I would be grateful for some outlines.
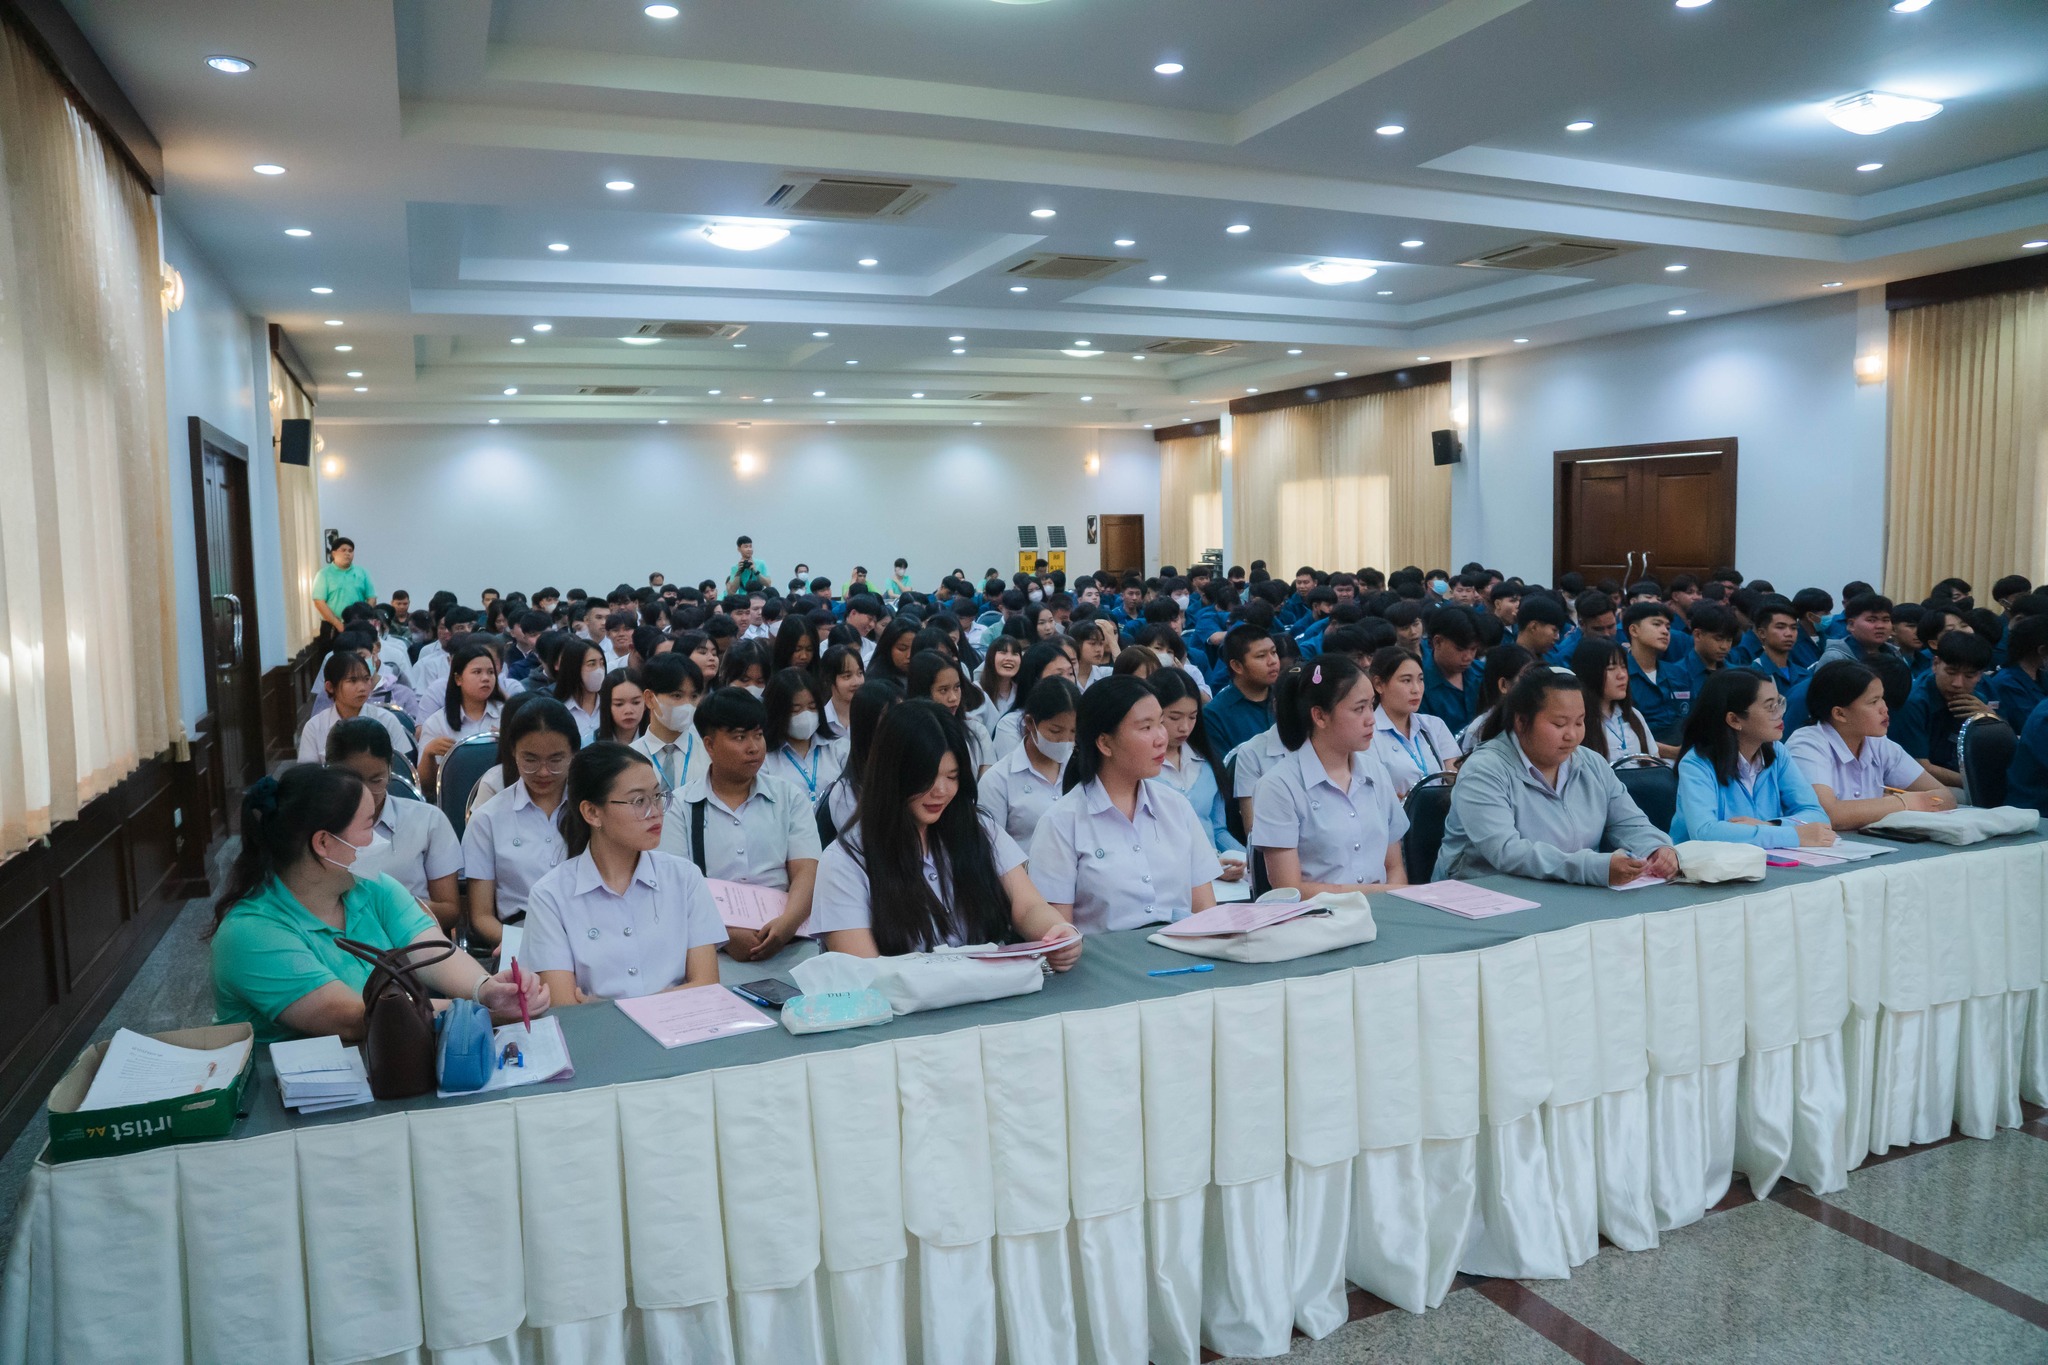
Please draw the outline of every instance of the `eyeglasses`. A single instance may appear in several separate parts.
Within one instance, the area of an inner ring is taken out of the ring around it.
[[[1765,715],[1774,717],[1783,715],[1786,705],[1785,700],[1781,697],[1774,697],[1757,703]]]
[[[663,807],[663,800],[659,793],[646,794],[642,793],[627,798],[610,800],[605,804],[625,806],[636,816],[644,821],[660,813]]]
[[[546,760],[527,755],[519,755],[516,760],[516,765],[521,774],[550,775],[559,775],[565,772],[570,760],[565,758]]]

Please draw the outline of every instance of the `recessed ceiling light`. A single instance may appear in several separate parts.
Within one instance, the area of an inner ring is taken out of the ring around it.
[[[765,404],[772,404],[775,400],[774,398],[770,397],[760,400]]]
[[[827,396],[827,391],[821,390],[814,390],[811,395],[815,398],[821,398]]]
[[[1092,342],[1086,339],[1076,339],[1073,346],[1085,348],[1091,346]]]
[[[531,330],[537,333],[546,333],[552,331],[552,324],[547,322],[537,322],[531,325]]]
[[[1432,357],[1428,355],[1419,355],[1415,358],[1418,363],[1431,361]]]
[[[1682,309],[1671,309],[1666,311],[1668,316],[1678,317],[1687,315],[1688,310]]]
[[[557,242],[548,244],[547,249],[553,252],[566,252],[570,250],[570,245],[566,243]]]
[[[251,167],[255,173],[266,176],[279,176],[286,173],[286,167],[272,163],[263,163]]]
[[[358,371],[347,371],[347,377],[352,378],[362,378],[364,372]]]
[[[1036,219],[1049,219],[1056,216],[1056,210],[1041,207],[1030,211],[1030,216]]]
[[[971,425],[978,427],[984,424],[979,420],[974,420]]]
[[[1830,289],[1843,287],[1843,282],[1839,281],[1833,282],[1825,282],[1820,287],[1824,289]]]
[[[493,418],[488,420],[488,424],[495,425],[500,424],[501,419]]]
[[[1418,249],[1425,245],[1424,241],[1420,239],[1409,239],[1401,242],[1400,245],[1405,249]]]
[[[1332,373],[1334,378],[1343,378],[1348,377],[1349,373],[1348,371],[1337,371]]]
[[[1527,338],[1518,337],[1513,339],[1513,344],[1529,344],[1529,339]]]
[[[515,345],[521,345],[526,344],[526,338],[516,336],[510,339],[510,344]]]
[[[2048,246],[2048,240],[2035,240],[2022,243],[2022,249],[2033,250],[2040,249]]]
[[[628,180],[619,179],[605,182],[605,189],[615,192],[627,192],[635,189],[635,182]]]
[[[1229,225],[1225,231],[1230,234],[1241,234],[1248,233],[1251,229],[1250,225],[1241,223]]]
[[[292,227],[284,230],[285,235],[296,238],[309,238],[312,234],[311,230],[300,227]]]
[[[1136,245],[1135,239],[1122,238],[1114,240],[1113,245],[1120,248],[1128,248]]]
[[[1675,0],[1676,6],[1683,9],[1701,8],[1712,1],[1710,0]]]
[[[502,391],[505,396],[516,396],[519,392],[518,387],[507,387]]]
[[[876,267],[879,263],[876,258],[862,258],[856,263],[862,267]]]
[[[1396,124],[1389,124],[1376,127],[1375,131],[1378,135],[1387,137],[1398,136],[1405,132],[1405,126]]]
[[[1153,429],[1153,424],[1147,423],[1148,424],[1143,424],[1143,428],[1148,430]]]
[[[334,347],[334,350],[339,353],[348,353],[353,351],[354,347],[349,344],[341,344]]]
[[[748,344],[746,343],[733,343],[733,349],[746,349]]]
[[[617,338],[624,344],[640,346],[659,344],[662,338],[657,337],[630,336]]]
[[[1377,269],[1363,261],[1348,259],[1327,259],[1308,264],[1300,268],[1300,273],[1312,282],[1322,285],[1331,286],[1360,282],[1376,275]]]
[[[332,327],[337,327],[345,325],[343,319],[326,319],[323,324]]]
[[[321,286],[311,287],[311,292],[317,295],[331,295],[334,291],[331,287]]]
[[[1836,100],[1827,109],[1827,118],[1837,126],[1854,134],[1866,136],[1878,134],[1903,123],[1925,121],[1943,110],[1941,103],[1916,97],[1877,91],[1866,91]]]
[[[721,389],[712,389],[707,391],[710,396],[719,396],[723,393]]]
[[[1244,391],[1248,394],[1256,394],[1261,391],[1256,387],[1247,387]]]
[[[229,55],[220,54],[210,56],[205,59],[206,65],[215,70],[227,74],[245,74],[253,69],[254,64],[251,60]]]
[[[1576,133],[1590,131],[1595,125],[1592,121],[1580,120],[1566,124],[1566,131]]]
[[[837,419],[828,419],[826,423],[828,425],[837,425]]]
[[[354,386],[353,391],[357,393],[365,393],[369,391],[367,386]]]
[[[1143,355],[1134,355],[1130,358],[1134,361],[1143,361],[1147,358]]]
[[[957,355],[962,355],[966,354],[966,349],[962,347],[960,348],[953,348],[951,353]]]
[[[921,399],[925,397],[924,392],[913,392],[910,396],[915,399]]]
[[[811,334],[814,338],[823,339],[828,338],[830,334],[829,331],[820,330],[815,331]]]
[[[1297,356],[1303,354],[1302,348],[1290,348],[1287,352],[1288,355],[1293,356]]]
[[[964,335],[952,335],[947,338],[950,342],[959,343],[968,340]]]
[[[1858,165],[1855,169],[1860,173],[1868,173],[1877,171],[1883,169],[1885,163],[1879,162],[1869,162]]]
[[[1103,354],[1100,350],[1094,349],[1072,348],[1063,348],[1062,354],[1076,358],[1092,358]]]
[[[1924,9],[1930,4],[1932,0],[1897,0],[1891,7],[1892,11],[1898,13],[1914,13]]]
[[[665,425],[669,424],[669,419],[657,419],[657,424],[661,425]]]
[[[856,359],[849,359],[843,362],[848,366],[858,365],[860,362]]]
[[[645,5],[643,11],[648,17],[660,20],[671,20],[679,17],[680,11],[676,5],[663,3]]]
[[[1169,61],[1157,64],[1153,69],[1156,74],[1171,76],[1181,74],[1185,69],[1183,64]]]
[[[1010,287],[1009,292],[1016,294],[1029,293],[1028,286],[1015,285]]]
[[[789,230],[771,223],[708,223],[699,229],[699,234],[713,245],[736,251],[754,251],[775,245],[790,236]]]
[[[1080,402],[1093,402],[1093,395],[1084,395],[1080,397]]]
[[[1162,282],[1166,281],[1168,277],[1164,274],[1154,274],[1148,277],[1151,282]]]

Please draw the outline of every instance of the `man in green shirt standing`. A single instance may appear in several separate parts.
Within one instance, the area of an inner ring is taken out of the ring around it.
[[[353,564],[355,545],[348,537],[338,537],[330,547],[329,560],[316,577],[312,589],[312,599],[316,610],[324,623],[337,633],[344,628],[340,613],[358,601],[374,605],[376,601],[374,586],[366,572]]]
[[[750,536],[740,535],[736,543],[740,558],[728,574],[724,590],[727,595],[743,594],[762,590],[768,586],[767,568],[755,561],[753,543]]]

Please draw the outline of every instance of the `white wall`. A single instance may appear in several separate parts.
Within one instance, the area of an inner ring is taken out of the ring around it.
[[[263,369],[268,359],[262,321],[250,317],[176,221],[165,214],[162,219],[162,257],[181,272],[186,289],[184,306],[166,320],[166,396],[169,433],[173,571],[178,625],[181,712],[188,728],[206,711],[203,621],[198,579],[188,431],[190,417],[197,416],[249,447],[252,473],[252,528],[258,589],[257,618],[266,667],[284,660],[275,467],[270,450]]]
[[[1097,547],[1085,544],[1088,514],[1135,513],[1145,516],[1147,566],[1158,565],[1159,465],[1151,432],[1089,429],[972,429],[793,426],[352,426],[324,424],[321,493],[324,524],[351,536],[382,597],[403,586],[420,607],[434,590],[449,588],[473,604],[481,588],[583,587],[599,593],[620,582],[640,584],[657,569],[676,582],[723,577],[743,531],[779,582],[801,561],[842,585],[855,562],[883,580],[898,554],[909,559],[913,584],[926,589],[951,568],[1014,570],[1018,524],[1065,524],[1070,538],[1070,573],[1097,568]],[[1100,456],[1099,474],[1085,468],[1091,453]]]
[[[1885,384],[1858,384],[1853,366],[1860,349],[1883,353],[1882,290],[1872,298],[1835,294],[1807,302],[1546,348],[1534,347],[1470,362],[1466,456],[1454,479],[1453,560],[1475,560],[1544,583],[1552,576],[1554,451],[1734,436],[1739,442],[1736,566],[1748,576],[1769,578],[1784,590],[1813,584],[1834,590],[1853,577],[1878,581],[1882,569],[1886,457]]]

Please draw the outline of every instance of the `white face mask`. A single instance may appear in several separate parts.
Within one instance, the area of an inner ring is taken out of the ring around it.
[[[1039,602],[1043,600],[1043,592],[1037,589],[1033,589],[1028,594],[1028,600],[1034,603]]]
[[[1063,766],[1072,758],[1076,747],[1076,741],[1051,741],[1034,735],[1033,744],[1043,756]]]
[[[744,685],[743,689],[757,700],[762,699],[765,693],[765,686],[761,685]]]
[[[695,707],[694,703],[687,702],[665,705],[657,701],[657,717],[668,729],[679,733],[686,732],[690,729],[694,717]]]
[[[366,859],[376,859],[389,850],[391,841],[385,836],[373,831],[370,841],[366,845],[347,845],[356,850],[356,858],[349,863],[340,863],[321,854],[322,860],[337,868],[355,873],[358,866]],[[340,841],[348,844],[346,838]]]
[[[1190,599],[1188,594],[1182,593],[1172,594],[1174,602],[1185,611]]]
[[[816,710],[793,714],[790,718],[788,726],[789,736],[799,740],[808,740],[816,734],[819,728],[820,718]]]
[[[1155,650],[1155,655],[1163,667],[1178,667],[1178,660],[1171,652],[1160,650]]]
[[[595,693],[602,689],[605,674],[601,668],[585,669],[581,677],[585,690]]]

